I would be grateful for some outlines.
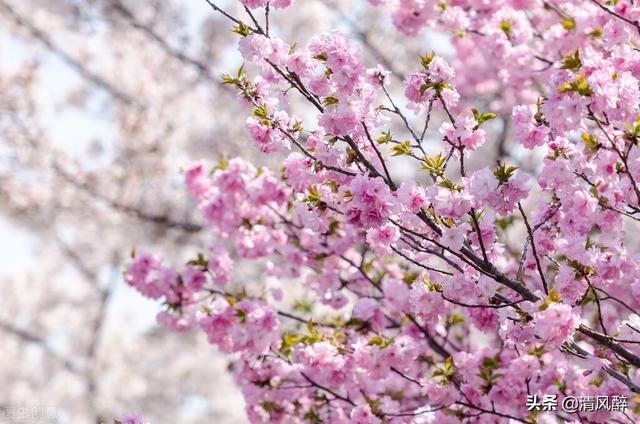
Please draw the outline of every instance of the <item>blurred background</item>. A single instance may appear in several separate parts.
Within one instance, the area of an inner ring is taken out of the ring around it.
[[[234,92],[220,84],[219,73],[235,71],[241,63],[231,25],[201,0],[0,0],[0,409],[0,422],[13,422],[15,408],[53,408],[53,416],[42,417],[41,422],[78,423],[108,423],[125,411],[139,411],[152,423],[246,423],[241,396],[227,371],[229,361],[196,332],[175,334],[154,324],[159,305],[141,298],[123,283],[122,270],[132,248],[162,253],[177,263],[186,261],[207,239],[182,187],[182,169],[193,161],[239,155],[264,165],[266,159],[252,149],[243,131],[247,112],[236,102]],[[418,65],[417,56],[434,50],[448,58],[453,51],[445,36],[427,32],[408,40],[391,27],[388,12],[370,7],[366,1],[298,0],[296,6],[272,15],[272,31],[289,42],[303,45],[315,34],[338,28],[360,42],[367,66],[381,65],[395,72],[391,91],[402,93],[401,78]],[[486,159],[492,162],[506,151],[507,120],[502,118],[493,125],[501,143]],[[234,0],[216,2],[235,15],[247,19]],[[243,275],[260,279],[248,266]],[[269,157],[273,168],[278,169],[278,157]]]

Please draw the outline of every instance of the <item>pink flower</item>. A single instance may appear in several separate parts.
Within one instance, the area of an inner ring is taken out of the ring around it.
[[[348,135],[358,124],[359,120],[355,110],[343,103],[338,103],[340,104],[328,106],[317,122],[329,133],[338,136]]]
[[[267,3],[267,0],[240,0],[241,3],[249,8],[254,9],[262,7],[265,7]]]
[[[393,203],[390,190],[382,178],[378,177],[374,178],[369,178],[363,175],[358,175],[352,181],[350,185],[350,189],[352,196],[351,205],[357,213],[351,215],[351,222],[357,222],[365,228],[377,227],[384,224],[392,212]]]
[[[212,255],[207,264],[207,268],[213,277],[214,283],[219,287],[224,287],[231,279],[231,273],[233,270],[233,261],[226,250],[222,246],[216,245],[212,248]]]
[[[446,406],[451,404],[455,402],[456,396],[454,389],[449,386],[441,385],[434,382],[429,382],[424,389],[428,397],[430,405],[437,407],[442,406]]]
[[[191,290],[196,292],[202,289],[202,288],[206,282],[206,278],[203,272],[191,266],[189,266],[183,271],[182,276],[184,284]]]
[[[573,304],[584,295],[588,287],[587,282],[582,279],[576,279],[576,271],[565,263],[560,266],[560,269],[556,277],[556,283],[559,292],[562,296],[569,304]]]
[[[557,346],[561,344],[572,336],[579,323],[578,319],[572,310],[571,306],[553,302],[547,308],[542,311],[534,313],[534,318],[533,322],[535,334],[544,342],[551,343]]]
[[[291,6],[294,2],[294,0],[271,0],[270,3],[273,7],[278,8],[285,8]]]
[[[490,332],[495,331],[498,327],[498,318],[496,314],[492,308],[470,308],[469,315],[475,327],[484,332]]]
[[[396,313],[401,313],[409,306],[409,288],[403,280],[392,278],[385,278],[382,284],[382,287],[387,305],[388,304],[387,308]]]
[[[424,84],[426,83],[428,76],[425,71],[419,71],[409,75],[404,81],[405,89],[405,96],[411,101],[415,103],[421,102],[425,96],[421,90]]]
[[[433,185],[428,189],[427,197],[435,209],[439,214],[453,218],[457,218],[466,214],[471,208],[471,195],[463,191],[454,190],[447,188]]]
[[[367,75],[369,83],[375,86],[381,86],[388,85],[389,81],[388,75],[392,73],[384,69],[379,63],[375,68],[369,69],[367,71]]]
[[[165,296],[170,301],[176,300],[174,290],[178,283],[177,273],[171,268],[164,266],[160,258],[148,254],[144,254],[139,256],[129,265],[125,274],[125,279],[129,285],[135,288],[141,293],[146,296],[155,299]]]
[[[512,116],[514,125],[514,129],[515,135],[522,145],[528,149],[532,149],[536,147],[541,146],[545,143],[549,134],[549,128],[534,121],[535,111],[535,107],[532,105],[520,105],[513,108]]]
[[[520,172],[516,172],[515,176],[505,183],[500,186],[498,191],[489,199],[489,202],[496,212],[503,215],[509,213],[514,209],[516,204],[527,197],[529,190],[528,186],[529,178],[527,175]]]
[[[466,223],[458,226],[448,227],[443,228],[442,232],[441,243],[452,250],[457,251],[461,249],[467,233],[470,229],[470,225]]]
[[[306,77],[310,75],[314,68],[314,64],[310,58],[306,54],[300,53],[294,53],[288,56],[286,65],[291,71],[295,73],[300,77]]]
[[[135,413],[125,413],[119,420],[121,424],[145,424],[144,422],[144,418],[141,414]]]
[[[455,76],[455,70],[442,58],[436,55],[429,64],[428,71],[432,80],[439,81],[450,82]]]
[[[281,146],[278,142],[282,140],[282,136],[274,129],[268,126],[262,125],[262,123],[259,119],[252,117],[248,117],[246,123],[246,129],[251,138],[259,150],[264,153],[272,153],[279,150]]]
[[[429,290],[426,284],[420,281],[413,283],[409,296],[409,300],[413,310],[418,315],[423,319],[425,323],[432,324],[438,321],[440,315],[444,313],[445,309],[445,305],[441,296],[438,292]]]
[[[308,376],[321,384],[332,384],[330,385],[342,384],[346,381],[348,368],[347,367],[347,358],[341,354],[335,346],[325,340],[305,347],[295,352],[295,359],[304,367],[304,371]]]
[[[386,319],[384,313],[379,304],[375,300],[368,298],[360,298],[353,309],[352,316],[355,318],[369,323],[374,331],[380,331],[384,329],[387,320]]]
[[[203,199],[210,188],[212,184],[206,173],[203,163],[198,163],[188,168],[185,174],[185,179],[187,188],[189,195],[197,199]]]
[[[401,204],[408,210],[412,212],[418,212],[422,208],[426,206],[426,198],[424,189],[412,181],[403,182],[397,192],[398,198]]]
[[[186,331],[192,328],[195,323],[192,315],[188,315],[182,316],[177,316],[173,314],[166,311],[161,311],[156,315],[156,320],[159,325],[164,326],[178,332]]]
[[[456,126],[449,122],[443,122],[440,128],[440,134],[448,139],[451,143],[464,146],[467,152],[476,150],[479,147],[485,142],[485,132],[483,129],[477,128],[478,124],[472,114],[466,114],[456,120]]]
[[[433,6],[430,2],[426,2],[418,0],[401,0],[392,15],[392,21],[394,25],[398,30],[406,35],[413,36],[417,35],[427,22],[433,12]]]
[[[381,420],[372,413],[370,407],[367,405],[360,405],[352,409],[351,416],[350,424],[378,424],[382,422]]]
[[[391,252],[391,245],[397,241],[400,235],[399,228],[391,224],[386,224],[381,227],[368,229],[366,239],[368,244],[379,254],[386,254]]]
[[[607,44],[612,47],[623,44],[627,40],[629,36],[625,25],[623,22],[619,22],[615,20],[610,20],[604,27],[604,38]]]
[[[473,198],[473,203],[476,208],[482,207],[487,200],[495,193],[498,187],[498,182],[493,172],[488,167],[481,170],[474,172],[468,180],[466,185],[469,193]]]
[[[269,57],[273,52],[271,41],[263,35],[253,33],[240,39],[238,49],[244,59],[250,62]]]

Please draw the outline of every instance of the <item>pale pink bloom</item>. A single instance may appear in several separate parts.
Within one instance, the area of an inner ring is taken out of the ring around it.
[[[422,208],[426,206],[426,196],[423,188],[419,186],[413,181],[402,182],[400,187],[397,191],[398,198],[403,207],[412,212],[418,212]]]
[[[391,72],[384,69],[379,63],[375,68],[369,69],[367,71],[367,75],[369,83],[375,86],[388,85],[389,81],[389,76]]]
[[[370,407],[367,405],[359,405],[352,410],[350,424],[378,424],[382,422],[381,420],[372,413]]]
[[[268,0],[240,0],[241,3],[249,8],[254,9],[266,6]]]
[[[178,332],[186,331],[192,328],[195,323],[195,321],[192,315],[177,316],[173,314],[166,311],[161,311],[156,315],[156,320],[159,325],[164,326]]]
[[[374,331],[380,331],[384,329],[387,320],[381,307],[375,300],[368,298],[361,298],[355,305],[352,312],[352,317],[369,323]]]
[[[409,294],[409,300],[413,310],[418,315],[427,323],[432,324],[438,321],[440,315],[444,313],[445,309],[445,304],[440,294],[435,291],[430,291],[425,283],[418,281],[413,283],[412,287]]]
[[[435,56],[431,61],[428,68],[429,75],[432,80],[439,81],[450,82],[455,76],[455,71],[444,59],[439,56]]]
[[[137,413],[125,413],[120,419],[121,424],[145,424],[144,419],[144,418],[141,414]]]
[[[183,282],[187,288],[193,291],[199,291],[203,287],[206,282],[206,278],[204,273],[200,270],[193,267],[194,266],[189,266],[183,271],[182,276]]]
[[[211,256],[206,267],[213,277],[214,283],[219,287],[224,287],[231,279],[231,274],[233,270],[233,261],[225,248],[220,245],[214,245],[211,250]]]
[[[270,0],[270,3],[273,7],[278,8],[285,8],[291,6],[294,2],[296,0]]]
[[[185,174],[186,185],[190,196],[197,199],[203,199],[210,188],[212,184],[210,179],[208,177],[205,169],[203,163],[198,163],[188,168]]]
[[[557,346],[570,338],[574,334],[575,330],[579,323],[579,320],[572,310],[571,306],[563,304],[552,302],[545,310],[535,313],[533,322],[535,334],[543,341]]]
[[[443,228],[442,232],[441,243],[445,246],[454,251],[457,251],[461,249],[467,233],[470,229],[470,227],[467,223],[458,226],[448,227]]]
[[[391,245],[395,243],[399,238],[400,232],[397,226],[390,224],[386,224],[381,227],[369,229],[366,236],[367,243],[379,254],[387,254],[391,252]]]
[[[496,191],[498,187],[498,181],[492,170],[488,168],[483,169],[475,172],[468,179],[466,184],[468,192],[473,198],[474,207],[481,207]]]
[[[252,61],[269,57],[273,52],[271,41],[263,35],[253,33],[240,39],[238,49],[245,60]]]

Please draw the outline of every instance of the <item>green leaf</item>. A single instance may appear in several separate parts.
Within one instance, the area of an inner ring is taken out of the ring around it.
[[[534,348],[529,350],[528,353],[539,358],[545,353],[545,350],[544,345],[539,345]]]
[[[269,117],[266,105],[263,104],[257,107],[256,107],[252,113],[253,116],[264,119],[268,119]]]
[[[544,122],[544,117],[542,111],[542,98],[539,97],[536,102],[536,112],[534,116],[535,122],[536,120],[537,125],[542,125]]]
[[[377,142],[381,144],[385,144],[391,141],[392,141],[392,136],[390,130],[386,131],[388,132],[383,132],[381,136],[376,139]]]
[[[410,141],[406,141],[401,143],[397,144],[392,147],[393,155],[393,156],[408,155],[412,153],[412,149]]]
[[[499,166],[494,172],[494,174],[498,180],[500,186],[501,185],[507,183],[511,178],[514,174],[518,167],[512,166],[507,166],[504,164],[499,164]]]
[[[426,156],[422,159],[423,163],[420,169],[426,170],[436,175],[441,176],[444,174],[444,166],[446,162],[446,158],[440,154],[434,156]]]
[[[321,52],[323,53],[318,54],[312,57],[315,59],[321,61],[326,61],[328,60],[328,56],[326,52]]]
[[[594,134],[584,133],[582,133],[581,137],[587,147],[590,151],[594,153],[598,150],[600,146],[596,137]]]
[[[227,74],[221,74],[222,83],[225,84],[234,85],[238,85],[238,79],[231,76]]]
[[[426,82],[421,86],[419,91],[421,97],[424,96],[425,92],[429,89],[433,87],[433,83],[431,82]]]
[[[376,335],[371,338],[367,344],[371,346],[376,345],[383,349],[387,347],[392,344],[394,340],[393,338],[389,338],[385,339],[385,338],[379,335]]]
[[[603,36],[604,33],[602,28],[600,27],[595,27],[597,28],[593,29],[589,35],[595,38],[599,38]]]
[[[309,193],[308,194],[303,201],[317,205],[321,203],[322,201],[320,194],[317,188],[318,187],[314,185],[309,187],[307,191]]]
[[[463,315],[458,313],[454,313],[447,318],[447,324],[449,327],[454,325],[463,323],[465,322],[464,317]]]
[[[442,384],[448,384],[451,382],[457,371],[453,364],[453,360],[451,356],[448,356],[445,360],[442,367],[437,367],[433,372],[433,376],[438,377],[442,377]]]
[[[245,322],[248,316],[248,315],[245,311],[240,309],[236,309],[235,312],[235,316],[239,318],[240,318],[241,322]]]
[[[422,65],[424,69],[428,69],[431,62],[436,55],[435,52],[431,52],[430,54],[426,54],[421,56],[420,58],[421,64]]]
[[[575,20],[572,18],[565,18],[560,21],[560,22],[564,29],[571,31],[575,29]]]
[[[304,414],[303,418],[305,421],[309,421],[313,424],[323,424],[323,422],[320,417],[315,411],[311,410]]]
[[[240,22],[234,27],[233,32],[240,35],[244,37],[248,36],[251,32],[248,26],[242,22]]]
[[[302,126],[301,120],[300,122],[299,120],[294,123],[293,128],[294,132],[296,132],[300,133],[304,131],[304,129]]]
[[[446,178],[444,178],[439,182],[436,184],[441,187],[446,188],[452,191],[458,191],[460,187],[459,187],[454,183],[450,180]]]
[[[585,265],[576,260],[569,260],[568,259],[567,264],[576,271],[576,276],[580,278],[587,276],[590,276],[595,275],[595,270],[593,267]]]
[[[206,259],[202,253],[198,253],[197,258],[190,261],[186,264],[196,267],[201,268],[206,270],[208,266],[208,263]]]
[[[502,31],[507,35],[508,35],[511,33],[512,29],[512,25],[510,20],[505,20],[501,22],[499,26]]]
[[[588,97],[594,94],[585,78],[583,73],[580,73],[577,77],[575,81],[568,81],[561,84],[558,88],[561,93],[572,92],[578,93],[582,96]]]
[[[411,285],[420,276],[420,272],[414,271],[412,272],[408,272],[404,274],[402,279],[406,284]]]
[[[283,408],[279,405],[272,401],[262,401],[260,405],[267,413],[278,412],[283,411]]]
[[[420,96],[424,96],[425,92],[429,89],[433,89],[437,94],[441,93],[445,88],[449,88],[451,86],[450,85],[442,81],[426,81],[420,88]]]
[[[340,225],[340,222],[335,220],[332,220],[330,223],[328,230],[328,233],[331,234],[335,234],[335,232],[339,229]]]
[[[552,303],[557,303],[561,301],[561,294],[556,291],[555,287],[552,287],[548,295],[544,298],[543,303],[538,309],[540,311],[546,310]]]
[[[300,300],[296,302],[295,302],[293,306],[294,310],[300,311],[305,313],[309,313],[312,312],[313,307],[313,303],[304,300]]]
[[[313,321],[310,318],[306,323],[308,331],[312,334],[316,333]]]
[[[340,103],[339,102],[339,99],[336,97],[332,96],[328,96],[324,98],[323,102],[324,106],[327,106]]]
[[[561,68],[563,69],[567,69],[577,71],[582,65],[580,57],[579,50],[576,49],[575,53],[573,55],[569,55],[565,56],[564,57],[562,61],[563,64]]]
[[[489,120],[496,118],[497,114],[490,112],[480,113],[477,109],[473,108],[471,110],[478,124],[476,127],[476,129],[483,123]]]
[[[449,370],[453,368],[453,360],[451,356],[450,356],[448,357],[447,357],[444,363],[444,366],[446,370]]]
[[[500,218],[496,218],[495,223],[497,227],[504,231],[505,230],[515,221],[515,217],[512,215],[511,215],[504,217]]]

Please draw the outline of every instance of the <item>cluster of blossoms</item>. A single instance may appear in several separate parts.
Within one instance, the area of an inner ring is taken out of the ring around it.
[[[118,420],[119,419],[114,420],[114,424],[145,424],[145,421],[143,416],[137,413],[126,413]]]
[[[632,401],[629,411],[533,411],[526,408],[527,396],[629,396],[640,392],[640,254],[629,241],[640,215],[640,109],[639,7],[626,0],[611,5],[588,0],[456,0],[451,2],[402,0],[393,5],[392,21],[404,34],[415,35],[425,26],[453,32],[457,55],[450,63],[436,55],[426,55],[404,82],[405,107],[426,125],[420,134],[393,98],[390,74],[379,66],[367,69],[355,45],[337,32],[313,38],[306,47],[291,45],[269,34],[254,17],[251,25],[239,24],[240,53],[257,75],[250,79],[245,68],[223,80],[238,89],[239,99],[253,111],[246,124],[250,139],[265,153],[289,150],[280,177],[237,158],[221,162],[210,170],[200,163],[186,171],[186,187],[207,224],[210,247],[179,270],[152,255],[137,255],[127,268],[126,281],[148,297],[165,301],[158,321],[179,331],[198,326],[221,351],[238,354],[232,369],[247,401],[247,413],[253,422],[407,423],[412,422],[593,422],[638,420],[638,404]],[[499,115],[513,120],[513,138],[525,148],[545,150],[537,178],[504,163],[474,170],[468,163],[489,138],[487,123]],[[231,274],[237,261],[250,261],[266,275],[271,289],[261,282],[234,281]],[[438,154],[428,155],[423,145],[430,120],[442,119],[438,132],[442,148]],[[391,164],[395,160],[424,172],[426,180],[397,182]],[[294,116],[287,99],[296,94],[310,107]],[[402,125],[410,141],[400,140],[389,130],[392,123]],[[482,97],[494,112],[479,112],[473,103]],[[250,8],[265,7],[269,2],[241,1]]]

